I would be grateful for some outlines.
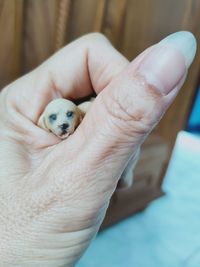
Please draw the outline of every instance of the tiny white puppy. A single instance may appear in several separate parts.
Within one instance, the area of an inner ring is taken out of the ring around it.
[[[44,111],[40,117],[38,121],[38,126],[50,132],[51,132],[60,138],[63,139],[67,138],[70,134],[72,134],[80,123],[83,117],[83,115],[80,109],[72,101],[65,99],[59,98],[50,102],[46,107]]]

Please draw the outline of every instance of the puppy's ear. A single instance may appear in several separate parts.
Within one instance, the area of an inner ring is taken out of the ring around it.
[[[78,126],[81,122],[82,121],[85,114],[81,111],[81,108],[80,110],[78,106],[76,110],[78,116],[78,120],[77,125]]]
[[[91,101],[86,101],[78,105],[77,107],[79,114],[80,121],[79,123],[82,121],[85,115],[88,111],[90,109],[91,105],[94,100],[94,99],[89,100]]]
[[[89,101],[86,101],[78,105],[79,110],[80,110],[83,116],[87,113],[90,108],[93,101],[93,100]]]
[[[45,114],[42,114],[39,119],[37,124],[39,127],[44,129],[49,130],[46,124],[46,119],[44,115]]]

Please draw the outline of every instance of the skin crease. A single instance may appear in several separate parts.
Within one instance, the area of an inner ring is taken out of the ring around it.
[[[47,267],[74,266],[96,234],[103,219],[111,197],[117,185],[119,179],[129,160],[134,157],[144,140],[159,121],[164,113],[175,97],[184,81],[186,75],[177,83],[175,90],[166,95],[150,85],[137,71],[143,60],[155,46],[147,50],[130,64],[125,58],[114,49],[106,38],[100,34],[94,33],[82,37],[65,47],[35,70],[7,86],[0,95],[0,148],[1,152],[0,167],[0,266],[8,267],[15,266],[25,267],[40,266]],[[64,141],[36,126],[39,117],[47,104],[52,100],[59,97],[70,99],[77,99],[91,94],[94,90],[97,96],[91,108],[74,134]],[[177,54],[177,58],[181,59],[181,55]]]

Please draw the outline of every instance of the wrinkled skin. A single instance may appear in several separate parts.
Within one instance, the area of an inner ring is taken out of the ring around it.
[[[6,87],[0,95],[0,211],[0,266],[17,266],[24,267],[41,266],[46,267],[73,266],[83,253],[98,230],[103,219],[111,197],[117,185],[118,180],[128,161],[138,150],[140,146],[152,129],[158,122],[163,114],[174,98],[184,81],[179,82],[174,92],[164,95],[157,88],[152,88],[136,70],[141,61],[153,48],[148,49],[131,64],[120,54],[114,49],[105,37],[99,34],[89,34],[77,40],[64,48],[32,72],[14,82]],[[98,95],[89,111],[75,133],[64,141],[36,126],[38,119],[48,102],[58,97],[77,99],[90,95],[94,91]]]

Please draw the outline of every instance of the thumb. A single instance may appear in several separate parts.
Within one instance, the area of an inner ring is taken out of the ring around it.
[[[110,173],[112,177],[118,177],[134,151],[136,151],[161,118],[175,97],[182,85],[186,77],[188,69],[194,58],[196,51],[196,41],[193,35],[189,32],[178,32],[169,36],[143,53],[140,57],[133,61],[116,77],[112,80],[102,92],[98,95],[80,126],[70,140],[79,144],[78,140],[82,140],[81,154],[85,163],[88,162],[90,167],[104,166],[106,173]]]

